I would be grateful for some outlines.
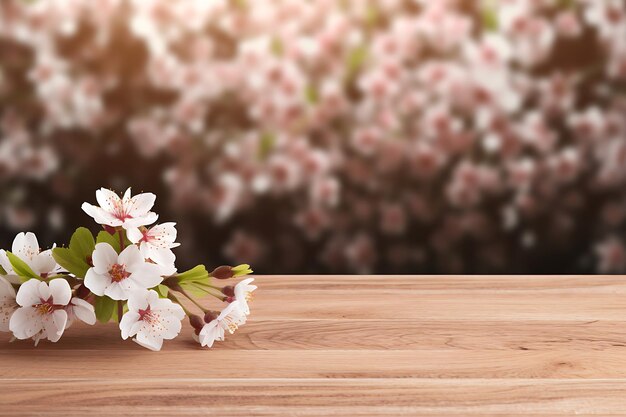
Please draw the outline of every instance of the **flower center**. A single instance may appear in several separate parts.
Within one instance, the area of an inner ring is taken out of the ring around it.
[[[127,210],[122,203],[120,203],[115,205],[113,215],[117,218],[122,221],[132,218],[132,216],[127,213]]]
[[[620,9],[615,7],[608,7],[606,10],[606,17],[609,22],[613,24],[619,24],[622,18],[622,14]]]
[[[148,230],[146,230],[142,232],[142,237],[140,241],[141,242],[149,242],[151,239],[150,234],[149,236]]]
[[[40,253],[40,249],[38,250],[34,250],[31,248],[27,248],[24,255],[26,255],[24,256],[30,260],[31,260],[37,255]]]
[[[113,282],[119,282],[129,277],[131,275],[125,269],[125,265],[121,264],[114,264],[109,271],[109,274]]]
[[[224,318],[224,321],[227,327],[231,333],[234,333],[238,328],[239,327],[232,317],[228,316]]]
[[[49,300],[45,300],[41,299],[41,303],[39,304],[34,305],[34,307],[38,313],[38,314],[43,315],[47,315],[53,313],[57,308],[52,302],[51,298],[47,299]]]
[[[141,309],[138,310],[139,315],[139,319],[140,321],[144,321],[151,324],[156,322],[157,324],[159,321],[159,315],[153,311],[151,309],[149,304],[145,310]],[[154,328],[154,323],[153,326]]]

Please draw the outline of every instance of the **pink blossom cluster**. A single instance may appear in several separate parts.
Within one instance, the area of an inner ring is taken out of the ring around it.
[[[233,261],[245,260],[271,270],[322,269],[351,272],[394,271],[489,272],[527,270],[538,264],[563,263],[562,269],[626,272],[625,222],[626,208],[626,6],[622,0],[441,0],[317,1],[287,0],[105,0],[95,1],[42,0],[31,2],[9,0],[0,5],[2,141],[0,145],[0,180],[5,188],[15,177],[45,180],[69,169],[73,153],[59,137],[70,135],[79,148],[104,150],[128,144],[144,161],[157,160],[174,209],[205,216],[230,234],[221,240],[224,256]]]

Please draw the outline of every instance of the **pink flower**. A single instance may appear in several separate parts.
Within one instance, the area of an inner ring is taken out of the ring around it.
[[[626,249],[621,241],[614,237],[610,237],[596,245],[595,251],[599,259],[599,263],[598,268],[601,273],[623,273],[626,269]]]
[[[138,245],[142,256],[146,259],[149,259],[163,268],[162,275],[172,275],[176,270],[174,263],[176,258],[172,250],[181,245],[175,242],[177,234],[175,227],[175,223],[171,222],[156,225],[150,228],[140,228],[129,229],[127,232],[128,239],[133,243]]]
[[[570,11],[564,11],[557,15],[555,24],[559,33],[560,34],[566,37],[575,37],[579,36],[582,32],[583,28],[581,23],[578,17],[574,12]]]
[[[155,222],[158,217],[155,213],[150,211],[154,204],[156,197],[153,193],[144,193],[131,197],[131,188],[127,189],[122,198],[109,189],[102,188],[96,192],[96,196],[99,206],[95,206],[88,203],[83,203],[82,208],[87,214],[94,218],[97,223],[113,227],[121,227],[128,229],[151,224]]]
[[[92,256],[94,266],[88,270],[83,283],[90,291],[99,296],[105,295],[115,300],[127,300],[134,290],[153,288],[163,280],[161,276],[163,271],[158,265],[145,261],[137,245],[131,245],[126,248],[118,255],[109,243],[97,243]]]
[[[217,317],[205,324],[200,331],[198,335],[193,334],[202,347],[212,347],[215,341],[223,341],[225,337],[225,332],[228,331],[231,335],[243,324],[246,322],[246,313],[241,309],[241,305],[237,302],[233,302],[224,308]]]
[[[128,311],[123,315],[119,326],[123,340],[134,336],[133,341],[146,348],[157,352],[162,349],[163,340],[171,340],[179,334],[182,327],[181,321],[185,318],[185,313],[182,307],[166,298],[160,298],[156,291],[150,290],[139,290],[131,293],[128,302]]]
[[[71,301],[71,289],[67,281],[63,279],[53,279],[49,283],[35,279],[31,279],[20,286],[15,300],[20,307],[11,316],[9,326],[15,337],[21,339],[35,338],[37,344],[40,339],[46,339],[56,343],[61,337],[66,327],[68,316],[65,308]]]

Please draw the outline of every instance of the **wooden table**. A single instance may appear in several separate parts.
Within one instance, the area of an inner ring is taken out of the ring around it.
[[[536,276],[410,276],[283,276],[257,278],[259,286],[249,324],[210,351],[201,349],[190,339],[191,328],[186,325],[181,336],[156,354],[120,338],[115,324],[70,328],[58,344],[44,343],[35,349],[29,342],[7,343],[8,335],[0,342],[0,415],[82,416],[119,415],[156,416],[205,416],[210,411],[219,416],[322,415],[359,416],[382,415],[463,416],[474,415],[510,416],[531,414],[545,416],[626,413],[626,278],[617,276],[540,277]]]

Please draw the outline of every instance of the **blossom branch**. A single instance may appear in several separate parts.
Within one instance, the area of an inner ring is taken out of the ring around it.
[[[223,340],[225,331],[232,333],[239,326],[244,324],[249,313],[248,302],[255,286],[250,285],[251,279],[243,280],[232,289],[233,297],[226,297],[217,286],[210,284],[206,268],[201,265],[182,273],[177,273],[173,248],[177,247],[175,223],[159,224],[149,227],[158,217],[151,210],[156,196],[149,193],[132,196],[129,188],[121,198],[110,190],[100,189],[95,193],[99,206],[83,203],[83,210],[106,228],[95,237],[87,228],[78,228],[72,236],[68,247],[56,247],[50,250],[41,251],[36,236],[32,233],[21,233],[16,236],[11,252],[0,251],[0,331],[10,331],[16,339],[33,339],[36,345],[42,340],[57,342],[66,330],[77,320],[92,325],[97,321],[108,322],[116,313],[122,339],[130,338],[138,344],[152,350],[160,350],[164,340],[174,339],[181,332],[183,317],[188,316],[194,330],[193,336],[203,346],[212,346],[215,341]],[[229,303],[222,312],[215,312],[205,307],[188,292],[187,288],[197,289]],[[217,276],[242,276],[252,271],[246,265],[233,268],[228,267],[218,270]],[[203,312],[202,318],[191,313],[171,291],[180,293]]]

